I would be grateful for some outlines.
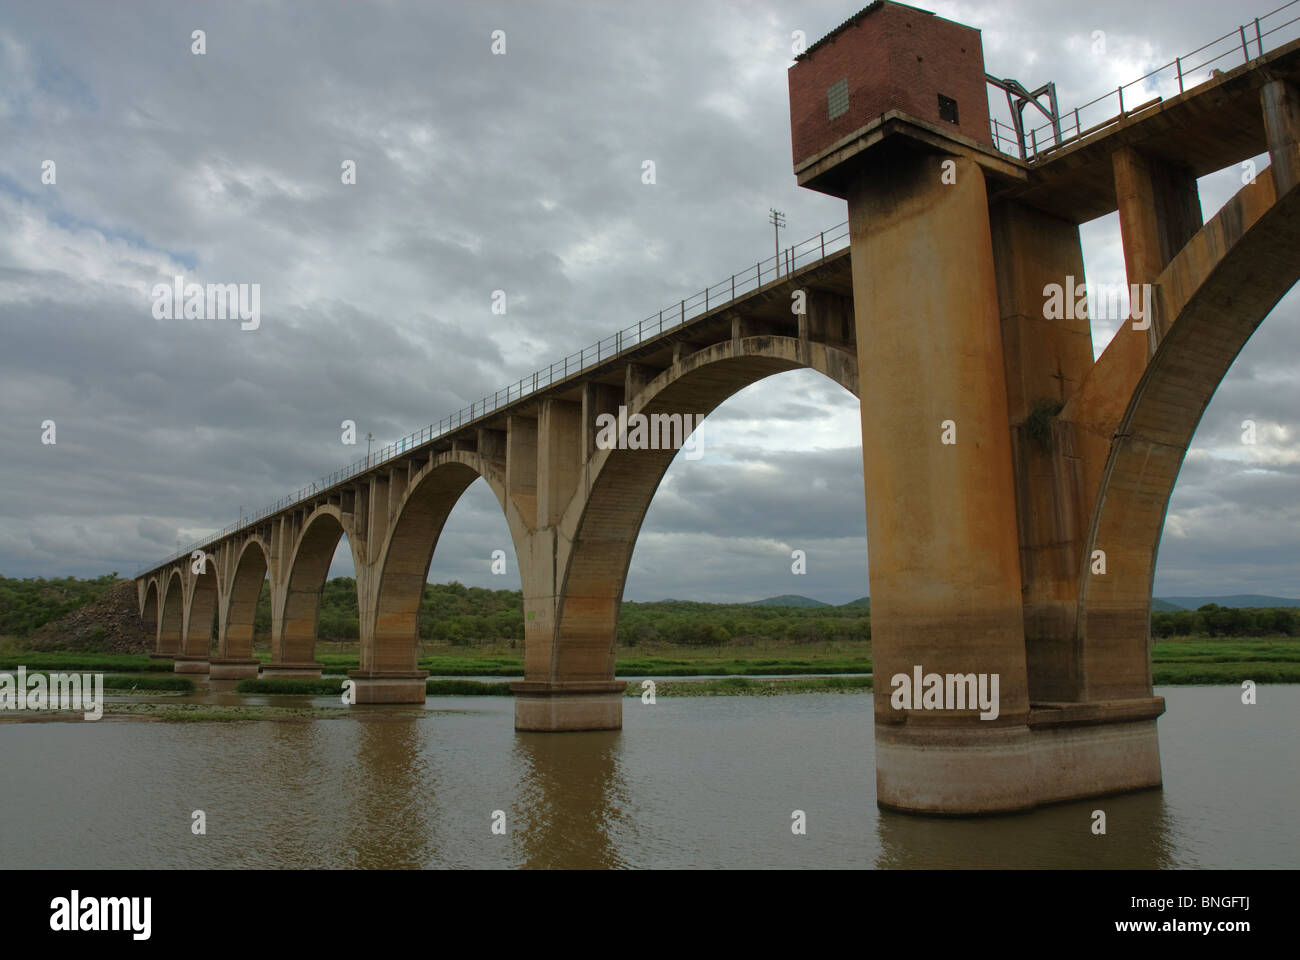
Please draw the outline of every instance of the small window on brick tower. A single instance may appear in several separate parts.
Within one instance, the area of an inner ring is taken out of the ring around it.
[[[958,108],[955,100],[940,94],[938,96],[938,109],[940,119],[954,124],[958,124]]]
[[[827,91],[827,99],[828,119],[833,120],[848,111],[849,105],[849,96],[846,78],[842,78],[830,86]]]

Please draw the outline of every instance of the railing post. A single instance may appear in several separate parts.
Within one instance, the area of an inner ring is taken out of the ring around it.
[[[704,312],[707,313],[708,311],[708,288],[706,287],[704,291]]]
[[[1262,36],[1260,26],[1260,21],[1257,16],[1254,21],[1257,39],[1258,51],[1258,56],[1262,57],[1264,52],[1262,44]]]
[[[684,299],[683,299],[680,306],[681,312],[681,324],[684,325],[685,321],[684,303]]]
[[[761,288],[761,261],[756,264],[757,288]]]
[[[1246,63],[1250,58],[1248,44],[1244,30],[1244,25],[1239,27],[1239,31],[1241,38]]]
[[[663,328],[663,312],[662,308],[659,312],[659,333],[662,334]]]
[[[734,300],[736,295],[735,292],[735,277],[734,272],[731,276],[731,299]]]
[[[1120,117],[1122,118],[1124,114],[1123,93],[1123,87],[1122,85],[1118,87],[1119,103],[1119,107]]]
[[[1181,59],[1180,57],[1175,60],[1177,70],[1177,74],[1180,94],[1184,92],[1184,87],[1183,74],[1181,68]],[[1076,109],[1076,115],[1077,113],[1077,107]]]
[[[820,240],[821,252],[821,257],[824,259],[826,255],[825,249],[824,230],[819,235]]]
[[[1076,124],[1076,137],[1081,136],[1082,130],[1077,106],[1074,110],[1074,116]]]

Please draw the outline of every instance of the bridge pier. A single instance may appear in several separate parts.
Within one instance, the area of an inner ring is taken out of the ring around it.
[[[204,656],[189,656],[181,654],[173,655],[174,667],[174,672],[178,674],[188,674],[205,675],[209,673],[210,667],[208,657]]]
[[[549,732],[588,730],[616,730],[622,728],[622,709],[626,682],[619,680],[603,681],[574,681],[564,682],[524,681],[511,683],[511,689],[515,696],[515,728],[520,731]]]
[[[355,670],[348,672],[348,677],[354,681],[355,704],[368,704],[423,703],[426,699],[426,685],[427,671],[390,671]]]
[[[261,674],[262,678],[285,677],[296,677],[306,679],[321,679],[324,664],[316,663],[279,663],[272,661],[261,666]]]
[[[214,658],[209,660],[209,667],[208,674],[213,679],[257,679],[259,674],[260,662],[253,658]]]
[[[958,815],[1023,810],[1045,803],[1160,785],[1161,777],[1155,723],[1164,701],[1151,695],[1145,634],[1125,639],[1122,657],[1104,668],[1123,683],[1106,689],[1089,683],[1094,666],[1077,620],[1096,485],[1101,481],[1108,443],[1058,424],[1056,417],[1091,371],[1092,353],[1087,314],[1046,310],[1047,284],[1085,285],[1076,224],[1013,202],[991,200],[1027,176],[996,153],[989,132],[980,37],[969,28],[899,4],[881,3],[801,55],[790,76],[794,161],[800,184],[848,201],[862,420],[874,664],[877,803],[908,812]],[[1113,158],[1129,263],[1152,277],[1200,225],[1193,176],[1123,147]],[[858,70],[892,47],[916,69],[905,77]],[[1143,334],[1139,369],[1167,326],[1171,317]],[[974,710],[962,687],[980,682],[980,701]]]

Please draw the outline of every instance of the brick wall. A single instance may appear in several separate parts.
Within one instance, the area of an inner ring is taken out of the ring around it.
[[[939,93],[957,101],[959,133],[992,147],[980,31],[901,4],[885,2],[868,8],[857,22],[845,25],[837,35],[804,55],[789,71],[793,160],[797,165],[892,108],[940,125]],[[828,117],[826,90],[842,77],[848,80],[849,110],[831,121]]]

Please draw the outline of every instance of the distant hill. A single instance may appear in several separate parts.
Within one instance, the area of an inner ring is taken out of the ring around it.
[[[1160,598],[1156,602],[1173,605],[1173,609],[1195,610],[1202,606],[1212,603],[1222,607],[1249,608],[1300,607],[1300,599],[1276,597],[1272,596],[1247,594],[1243,595],[1209,596],[1203,597],[1170,597]],[[1164,610],[1168,608],[1156,608],[1153,601],[1153,610]]]
[[[828,607],[832,605],[800,595],[781,595],[743,604],[747,606],[769,606],[815,608]]]
[[[869,608],[870,604],[869,597],[865,596],[840,605],[842,608],[857,607]]]
[[[1186,609],[1165,599],[1153,598],[1151,604],[1151,613],[1164,613],[1175,612]]]

